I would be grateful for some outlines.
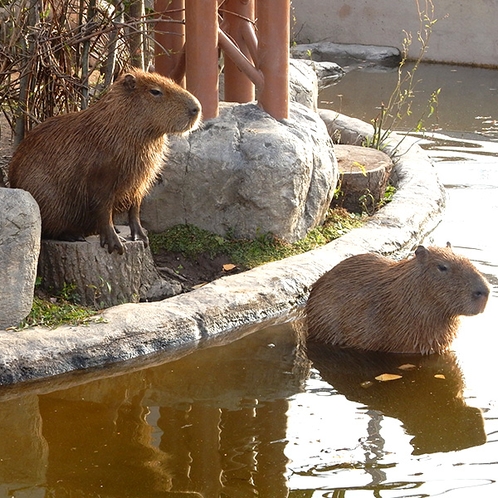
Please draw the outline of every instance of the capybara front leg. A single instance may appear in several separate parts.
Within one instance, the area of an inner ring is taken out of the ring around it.
[[[145,247],[147,247],[149,242],[147,234],[140,222],[139,216],[140,214],[140,208],[139,204],[133,204],[129,210],[129,223],[131,235],[132,240],[136,241],[141,240],[143,241]]]
[[[114,228],[112,221],[112,215],[110,215],[108,219],[100,224],[99,232],[100,238],[100,243],[101,247],[107,246],[108,252],[111,253],[115,250],[121,255],[124,253],[124,247],[119,237]]]

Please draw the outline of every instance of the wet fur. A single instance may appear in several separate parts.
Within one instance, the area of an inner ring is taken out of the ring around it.
[[[15,152],[9,167],[9,179],[11,187],[24,189],[31,193],[40,206],[42,222],[42,237],[69,240],[81,240],[88,235],[99,233],[102,246],[107,245],[109,251],[123,252],[123,246],[113,227],[113,214],[128,211],[132,237],[147,244],[148,240],[139,220],[140,206],[143,198],[152,186],[162,166],[167,149],[166,134],[186,132],[196,126],[200,118],[200,105],[195,97],[168,79],[156,74],[136,70],[123,76],[114,83],[108,93],[86,110],[53,117],[34,128],[21,143]]]
[[[418,247],[415,257],[397,262],[375,254],[356,255],[343,261],[320,278],[314,285],[305,309],[308,328],[308,340],[365,350],[404,353],[440,353],[448,349],[456,334],[460,315],[476,315],[484,310],[489,294],[489,284],[468,259],[454,254],[451,248]]]

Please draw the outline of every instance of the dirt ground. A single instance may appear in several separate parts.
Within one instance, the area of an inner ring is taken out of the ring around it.
[[[185,258],[182,254],[171,252],[163,251],[158,254],[153,255],[156,266],[161,274],[168,278],[172,278],[180,282],[184,291],[191,290],[224,276],[239,273],[244,270],[233,265],[227,255],[222,255],[212,258],[206,254],[202,254],[193,260]]]

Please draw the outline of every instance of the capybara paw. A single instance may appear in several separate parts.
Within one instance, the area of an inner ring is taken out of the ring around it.
[[[148,236],[144,233],[142,234],[135,234],[131,237],[133,241],[142,241],[144,244],[144,248],[148,247],[149,241]]]
[[[124,252],[124,247],[120,240],[118,236],[116,235],[113,237],[107,237],[101,234],[100,239],[100,243],[101,247],[103,247],[107,246],[107,248],[110,255],[114,250],[116,250],[118,254],[122,255]]]

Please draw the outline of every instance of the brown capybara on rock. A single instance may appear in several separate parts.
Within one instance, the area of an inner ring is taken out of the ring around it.
[[[415,257],[396,262],[375,254],[361,254],[346,259],[319,278],[313,286],[305,309],[308,329],[308,340],[364,350],[404,353],[441,353],[448,349],[456,334],[460,315],[475,315],[484,311],[490,291],[489,284],[467,258],[455,255],[449,245],[445,248],[419,246],[415,252]]]
[[[43,237],[64,240],[84,240],[85,236],[99,233],[102,247],[107,246],[109,252],[123,253],[123,245],[113,226],[113,214],[128,211],[132,240],[143,240],[146,246],[149,240],[139,218],[142,199],[151,187],[161,167],[167,148],[166,134],[187,132],[195,127],[200,120],[201,106],[196,98],[171,80],[154,73],[133,70],[119,78],[111,87],[108,93],[86,110],[57,116],[49,119],[34,128],[19,145],[9,166],[10,187],[24,189],[31,193],[40,206]]]

